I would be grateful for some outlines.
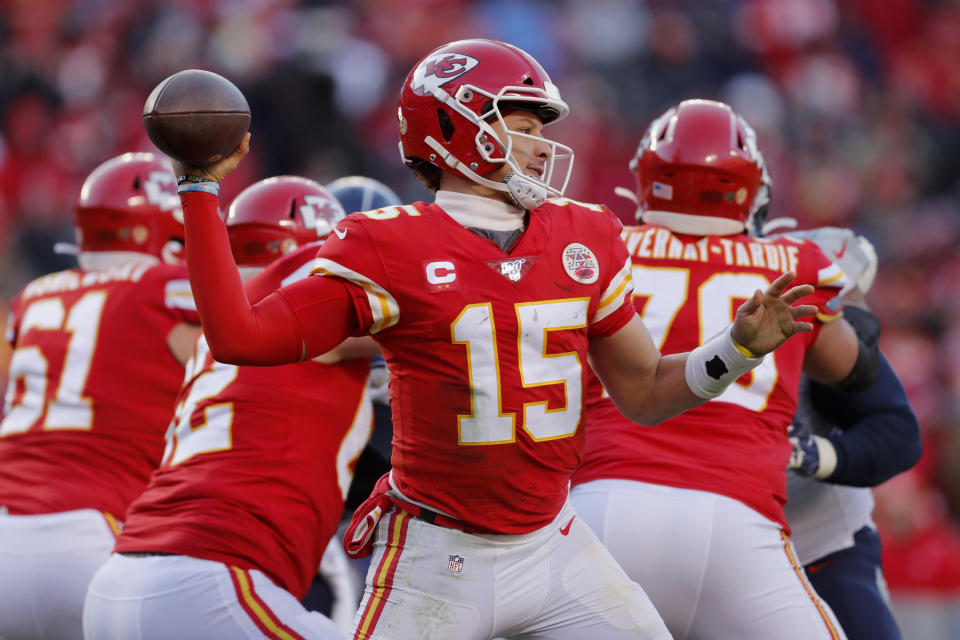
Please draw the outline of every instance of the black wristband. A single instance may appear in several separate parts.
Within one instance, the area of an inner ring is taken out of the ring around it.
[[[177,184],[180,185],[186,183],[197,183],[216,182],[216,181],[191,174],[184,174],[177,177]]]

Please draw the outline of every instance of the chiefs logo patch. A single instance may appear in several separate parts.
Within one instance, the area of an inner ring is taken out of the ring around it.
[[[432,95],[436,89],[471,70],[478,64],[479,60],[469,55],[452,53],[451,52],[434,54],[426,58],[417,68],[411,81],[411,90],[420,95]]]
[[[563,266],[568,275],[575,281],[582,284],[591,284],[597,281],[599,274],[598,263],[592,251],[584,245],[579,243],[571,243],[564,248],[562,255]]]

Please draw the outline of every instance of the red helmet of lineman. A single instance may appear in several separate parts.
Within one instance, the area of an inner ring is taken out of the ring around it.
[[[264,268],[279,257],[309,243],[325,238],[346,214],[339,202],[321,185],[310,179],[294,176],[280,176],[266,179],[249,186],[236,197],[229,207],[226,222],[231,246],[235,261],[242,268]]]
[[[415,170],[428,164],[447,172],[509,194],[521,208],[535,208],[548,197],[562,195],[572,170],[573,154],[570,148],[550,140],[543,141],[550,146],[551,156],[542,176],[524,175],[512,157],[513,137],[532,137],[516,131],[502,137],[490,125],[498,121],[506,131],[503,115],[518,109],[534,112],[545,125],[565,117],[569,110],[547,73],[533,57],[514,46],[494,40],[472,39],[453,42],[435,49],[415,65],[405,80],[400,97],[398,110],[401,152],[405,162]],[[501,182],[484,177],[505,165],[512,169]]]
[[[671,108],[652,122],[645,134],[630,165],[637,178],[638,218],[647,223],[665,226],[676,232],[700,235],[727,235],[744,232],[753,214],[768,202],[769,177],[752,128],[726,104],[705,100],[686,100]]]
[[[169,160],[157,154],[145,152],[123,154],[104,162],[89,175],[82,186],[75,208],[75,228],[80,252],[132,252],[149,254],[168,262],[176,262],[183,243],[183,216],[177,191],[176,180]]]

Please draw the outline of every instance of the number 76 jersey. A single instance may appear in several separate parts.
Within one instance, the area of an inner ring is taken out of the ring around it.
[[[690,351],[732,323],[737,307],[784,272],[792,269],[798,273],[793,285],[812,284],[816,292],[801,302],[818,306],[813,332],[795,335],[715,399],[651,428],[639,427],[620,415],[596,378],[591,379],[585,419],[588,431],[583,466],[575,473],[574,484],[605,478],[627,479],[716,493],[737,499],[786,527],[782,506],[786,499],[785,469],[790,450],[786,432],[794,417],[805,351],[815,341],[823,324],[838,316],[825,305],[846,282],[843,273],[812,242],[786,237],[763,240],[742,235],[700,237],[675,234],[661,227],[646,225],[625,229],[624,238],[632,255],[634,284],[633,301],[653,339],[664,355]]]
[[[530,212],[527,230],[509,253],[465,228],[434,204],[420,203],[354,214],[342,221],[319,252],[314,272],[339,277],[364,289],[355,305],[361,326],[380,343],[391,374],[390,393],[394,424],[393,482],[405,497],[462,520],[476,530],[505,534],[526,533],[550,523],[565,502],[569,477],[579,460],[583,439],[581,418],[589,337],[614,333],[636,315],[628,300],[631,276],[627,252],[619,236],[621,225],[605,208],[555,199]]]

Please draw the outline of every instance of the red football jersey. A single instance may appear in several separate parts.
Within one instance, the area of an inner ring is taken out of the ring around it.
[[[318,253],[316,272],[340,277],[365,289],[368,304],[357,306],[361,327],[379,341],[390,372],[390,393],[394,427],[392,464],[394,484],[406,497],[488,531],[507,534],[525,533],[550,523],[565,502],[570,475],[580,459],[584,431],[580,426],[589,336],[611,335],[636,315],[627,298],[630,288],[630,266],[617,219],[604,208],[555,198],[529,213],[528,227],[511,251],[505,254],[495,243],[468,230],[435,205],[422,202],[349,215]]]
[[[782,506],[786,499],[785,469],[791,448],[786,435],[794,415],[805,350],[816,340],[823,323],[837,316],[824,307],[844,283],[843,273],[811,241],[788,238],[759,239],[746,236],[704,237],[675,234],[663,228],[647,225],[627,228],[622,234],[633,259],[634,303],[652,337],[664,355],[690,351],[732,323],[737,306],[790,268],[798,273],[793,285],[814,284],[816,293],[801,302],[819,306],[814,332],[796,335],[764,359],[762,364],[735,382],[717,398],[654,427],[641,427],[621,416],[595,376],[591,376],[585,419],[588,433],[583,463],[574,476],[574,484],[602,478],[620,478],[712,492],[735,498],[786,527]]]
[[[144,493],[131,505],[116,552],[150,551],[186,555],[262,571],[300,599],[305,594],[341,517],[355,462],[369,438],[373,424],[372,406],[365,392],[371,364],[366,357],[329,365],[311,361],[275,367],[236,366],[213,362],[202,336],[187,369],[163,461]],[[317,247],[305,247],[278,260],[246,286],[248,291],[269,292],[298,275],[307,275]]]
[[[199,323],[184,267],[146,262],[132,262],[112,268],[86,271],[75,269],[47,275],[32,281],[14,300],[12,331],[8,337],[14,347],[0,433],[0,503],[16,514],[39,514],[87,508],[99,509],[121,519],[130,502],[139,495],[162,457],[164,433],[172,415],[184,370],[167,347],[168,332],[179,322]]]

